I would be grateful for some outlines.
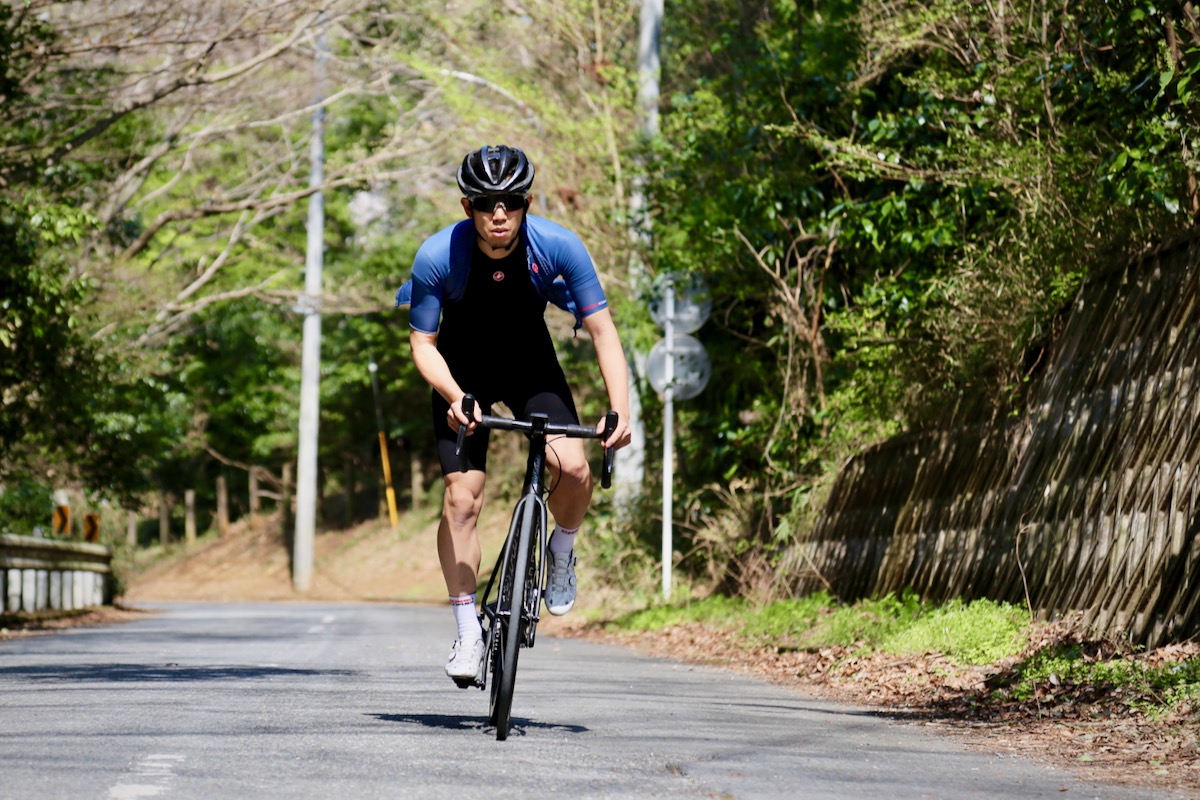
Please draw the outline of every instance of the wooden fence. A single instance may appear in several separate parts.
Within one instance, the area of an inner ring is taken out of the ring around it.
[[[932,600],[985,597],[1030,605],[1044,618],[1082,611],[1086,623],[1151,646],[1200,634],[1200,400],[1200,246],[1190,239],[1144,256],[1120,271],[1084,285],[1048,355],[1048,367],[1033,388],[1025,414],[1005,422],[955,426],[891,439],[848,461],[838,477],[821,520],[791,555],[804,593],[829,585],[846,601],[911,588]]]

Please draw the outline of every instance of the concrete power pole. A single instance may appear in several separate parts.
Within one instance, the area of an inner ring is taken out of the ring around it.
[[[659,43],[663,12],[663,0],[643,0],[640,14],[638,60],[638,102],[640,117],[640,135],[647,141],[657,137],[660,64]],[[633,353],[630,358],[631,414],[630,424],[631,444],[622,452],[615,478],[616,507],[619,513],[631,508],[633,503],[640,495],[644,484],[645,468],[645,433],[637,377],[645,373],[645,353]],[[643,214],[646,204],[643,179],[639,177],[633,187],[630,203],[630,216],[634,226],[646,224]],[[636,260],[633,267],[635,281],[646,281],[645,265]],[[649,229],[639,229],[635,235],[641,244],[649,244]]]
[[[316,191],[310,197],[307,222],[307,244],[305,270],[305,292],[298,309],[304,316],[303,331],[299,437],[293,564],[293,586],[296,591],[305,592],[311,587],[315,532],[317,485],[317,453],[319,422],[321,319],[319,308],[322,286],[324,209],[322,191]],[[327,48],[325,29],[322,22],[318,33],[315,69],[316,107],[313,113],[313,134],[310,147],[311,172],[310,187],[319,187],[323,182],[324,141],[323,137],[324,117],[323,99]]]
[[[661,65],[660,56],[660,39],[665,0],[643,0],[640,13],[640,20],[638,60],[639,64],[638,103],[641,116],[641,134],[647,140],[655,138],[658,133],[658,105],[659,101]]]

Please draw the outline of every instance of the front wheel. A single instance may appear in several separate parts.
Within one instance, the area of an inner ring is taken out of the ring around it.
[[[514,517],[504,556],[491,644],[488,655],[493,670],[491,693],[491,722],[495,725],[497,741],[507,739],[511,718],[511,706],[520,647],[523,639],[524,605],[530,553],[536,532],[536,503],[523,501]]]

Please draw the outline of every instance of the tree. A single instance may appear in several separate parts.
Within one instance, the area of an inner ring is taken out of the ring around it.
[[[388,415],[405,436],[428,401],[402,351],[407,331],[383,317],[422,237],[458,216],[453,171],[466,148],[493,137],[522,139],[540,158],[547,204],[603,230],[619,165],[612,124],[614,102],[602,53],[564,72],[562,54],[580,59],[591,46],[606,48],[607,16],[629,11],[573,2],[532,6],[542,25],[527,13],[475,3],[451,18],[423,3],[391,8],[376,3],[336,0],[308,9],[263,0],[140,4],[135,14],[124,0],[80,4],[33,0],[6,13],[0,178],[13,230],[53,232],[62,259],[57,269],[47,242],[28,251],[29,279],[47,287],[39,299],[32,285],[12,288],[57,321],[70,313],[79,357],[94,375],[120,376],[122,403],[108,420],[130,419],[168,439],[142,438],[141,470],[160,484],[195,481],[212,453],[231,460],[262,459],[277,468],[291,458],[295,428],[285,399],[293,389],[298,319],[290,313],[302,291],[305,202],[319,188],[327,204],[325,313],[332,318],[326,350],[332,369],[322,405],[329,411],[321,458],[337,464],[341,453],[372,453],[374,420],[363,350],[379,352],[386,395],[407,405]],[[318,104],[328,111],[326,179],[320,187],[308,186],[309,119]],[[610,135],[599,144],[570,130],[581,87],[600,111],[591,129]],[[327,93],[318,99],[311,87],[316,35],[323,29],[332,45]],[[43,421],[11,431],[28,450],[44,440],[61,447],[61,432]],[[513,36],[524,44],[519,58],[491,67],[496,44]],[[52,376],[60,341],[48,339],[40,352],[22,349]],[[356,221],[351,206],[363,196],[383,204],[383,217]],[[7,392],[30,400],[12,369]],[[599,190],[600,202],[585,199],[589,190]],[[77,425],[87,430],[100,410]]]
[[[1037,3],[978,4],[954,0],[805,4],[713,0],[667,18],[669,107],[663,117],[662,166],[653,183],[659,264],[705,272],[713,286],[719,335],[706,335],[720,378],[718,389],[693,401],[682,438],[696,491],[696,528],[722,529],[714,495],[727,496],[730,483],[759,500],[738,503],[747,522],[729,525],[742,540],[722,543],[723,552],[761,552],[746,537],[786,538],[819,503],[821,486],[847,452],[896,430],[1005,413],[1019,402],[1029,363],[1059,307],[1084,277],[1152,242],[1168,238],[1194,224],[1196,121],[1189,107],[1198,28],[1191,3],[1174,15],[1145,2],[1096,2],[1051,8]]]

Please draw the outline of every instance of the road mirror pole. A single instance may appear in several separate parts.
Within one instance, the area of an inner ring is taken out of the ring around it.
[[[670,601],[672,586],[673,539],[673,485],[674,461],[673,402],[674,362],[672,353],[668,350],[665,367],[666,373],[666,386],[664,391],[663,454],[662,563],[662,589],[664,601]],[[666,315],[664,326],[665,340],[669,349],[674,336],[674,290],[668,282],[664,299]]]

